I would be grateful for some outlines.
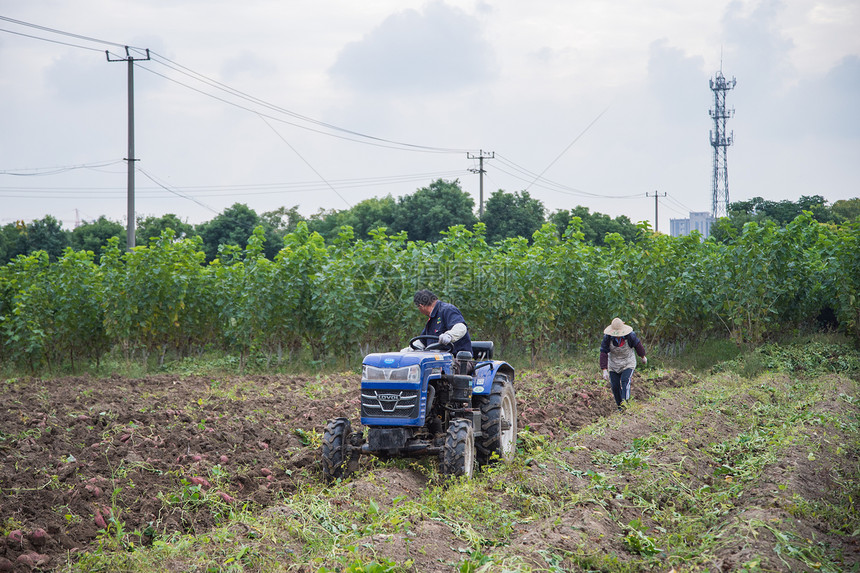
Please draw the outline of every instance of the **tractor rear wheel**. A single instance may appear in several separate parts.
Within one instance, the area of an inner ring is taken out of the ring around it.
[[[507,374],[498,373],[494,379],[490,395],[476,397],[476,401],[482,412],[482,435],[477,444],[477,457],[480,464],[484,465],[491,462],[494,454],[501,460],[507,463],[512,461],[516,450],[517,428],[517,407],[515,393],[512,381]]]
[[[441,456],[441,473],[454,476],[465,476],[470,479],[474,474],[475,464],[475,442],[474,431],[471,424],[467,420],[458,419],[451,422],[446,434],[444,446]]]
[[[330,482],[348,475],[348,462],[350,458],[350,451],[349,436],[351,432],[351,424],[348,418],[337,418],[328,422],[324,430],[321,451],[323,475]]]

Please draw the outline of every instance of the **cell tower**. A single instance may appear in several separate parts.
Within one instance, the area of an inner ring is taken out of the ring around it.
[[[712,207],[712,214],[715,219],[728,214],[729,196],[727,158],[727,147],[733,144],[733,132],[726,133],[726,123],[727,119],[734,116],[735,110],[726,108],[726,92],[734,88],[736,84],[736,79],[727,80],[720,69],[709,82],[710,88],[714,93],[714,108],[708,111],[714,122],[714,128],[710,133],[710,142],[713,148]]]

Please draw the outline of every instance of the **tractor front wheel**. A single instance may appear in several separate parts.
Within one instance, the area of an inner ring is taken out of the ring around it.
[[[454,476],[465,476],[470,479],[474,474],[475,462],[475,442],[474,431],[471,424],[467,420],[458,419],[451,422],[446,434],[443,452],[441,458],[441,473]]]
[[[348,475],[349,471],[348,464],[350,457],[350,450],[349,437],[351,433],[351,424],[348,418],[337,418],[328,422],[324,430],[321,451],[323,476],[330,482]]]

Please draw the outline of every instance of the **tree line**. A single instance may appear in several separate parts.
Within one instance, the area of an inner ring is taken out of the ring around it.
[[[463,225],[470,228],[479,221],[485,223],[487,240],[491,243],[517,236],[529,237],[547,221],[554,222],[562,235],[571,216],[581,217],[586,241],[594,245],[603,244],[604,235],[614,232],[634,241],[642,230],[625,216],[613,218],[581,206],[548,214],[542,202],[530,196],[527,191],[509,193],[499,189],[489,197],[480,219],[475,213],[475,201],[460,186],[459,181],[445,181],[441,179],[398,199],[389,196],[364,200],[345,210],[324,210],[304,218],[295,206],[258,214],[245,204],[236,203],[209,221],[196,225],[187,224],[173,214],[140,218],[136,223],[136,244],[147,245],[169,227],[178,238],[200,236],[208,261],[215,259],[221,245],[244,246],[256,227],[262,226],[266,240],[264,252],[269,259],[276,256],[284,236],[295,230],[299,222],[305,222],[311,232],[319,233],[327,242],[336,239],[342,226],[351,226],[358,237],[367,237],[371,230],[384,227],[391,233],[405,231],[410,240],[437,242],[452,225]],[[125,241],[126,231],[124,224],[102,217],[66,231],[53,216],[28,223],[21,221],[4,226],[0,231],[0,264],[5,264],[17,256],[41,250],[46,252],[51,260],[57,260],[66,247],[93,252],[97,259],[111,236]]]
[[[766,200],[760,197],[754,197],[749,200],[730,203],[727,217],[722,218],[711,228],[711,235],[717,241],[728,242],[739,236],[745,224],[751,222],[763,223],[772,222],[783,227],[805,212],[809,212],[814,220],[824,223],[840,224],[860,218],[860,198],[835,201],[832,206],[828,206],[826,200],[820,194],[812,196],[802,196],[795,202],[788,200],[776,201]]]
[[[613,218],[581,206],[549,212],[541,201],[530,196],[527,191],[511,192],[499,190],[491,194],[480,217],[475,213],[475,200],[461,188],[458,180],[450,181],[439,179],[409,195],[396,199],[390,196],[368,199],[344,210],[322,210],[308,217],[301,216],[296,205],[258,214],[245,204],[236,203],[209,221],[196,225],[189,224],[173,214],[143,217],[136,220],[136,243],[143,246],[158,238],[165,229],[172,228],[178,238],[200,236],[207,261],[213,261],[222,245],[244,246],[256,227],[262,226],[266,240],[264,252],[269,259],[276,256],[284,236],[295,230],[299,222],[305,222],[311,232],[319,233],[327,242],[335,239],[342,227],[350,225],[358,237],[367,237],[370,231],[383,227],[390,233],[405,232],[410,240],[432,242],[440,240],[446,230],[455,225],[463,225],[468,228],[479,222],[485,225],[487,241],[491,244],[513,237],[530,238],[545,222],[553,223],[562,238],[572,216],[580,218],[585,242],[597,246],[604,245],[607,234],[618,233],[628,242],[641,240],[643,227],[624,216]],[[0,264],[5,264],[17,256],[41,250],[46,252],[51,260],[57,260],[66,247],[93,252],[97,259],[111,237],[118,237],[122,243],[126,234],[125,225],[102,216],[66,231],[52,215],[27,223],[19,221],[0,228]],[[738,236],[747,222],[755,221],[760,224],[771,221],[784,226],[803,212],[810,212],[818,222],[842,223],[860,216],[860,199],[840,200],[829,206],[821,195],[802,196],[797,202],[765,200],[759,197],[730,204],[728,215],[711,228],[714,240],[731,241]]]

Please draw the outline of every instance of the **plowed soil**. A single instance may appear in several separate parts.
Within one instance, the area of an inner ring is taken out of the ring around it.
[[[345,374],[325,377],[276,375],[221,378],[197,376],[156,375],[138,379],[71,377],[50,380],[19,379],[0,382],[0,491],[0,524],[5,535],[0,541],[0,571],[49,571],[75,559],[80,552],[94,550],[100,533],[113,520],[122,523],[126,531],[139,533],[133,544],[145,547],[155,534],[204,533],[220,524],[210,511],[193,511],[193,504],[175,504],[164,496],[195,485],[217,491],[226,504],[249,504],[265,515],[283,511],[283,501],[306,483],[323,485],[314,437],[330,418],[342,416],[358,421],[358,375]],[[618,416],[610,392],[599,382],[573,373],[533,371],[517,378],[519,426],[556,440],[605,416]],[[435,571],[441,563],[457,563],[460,541],[438,521],[415,523],[408,541],[394,536],[370,540],[388,560],[412,558],[418,571]],[[428,486],[424,473],[385,466],[370,481],[356,475],[351,484],[353,495],[342,503],[372,498],[383,504],[399,496],[412,496]],[[576,541],[540,524],[514,532],[511,548],[527,556],[550,544],[562,548]],[[693,375],[681,371],[646,379],[634,374],[633,397],[645,404],[659,389],[698,383]],[[582,515],[565,515],[561,519],[583,524],[582,533],[608,540],[614,536],[597,536],[607,523],[588,511]],[[592,437],[595,447],[621,451],[630,442],[610,433]],[[664,401],[649,420],[668,419],[687,408],[686,404]],[[560,476],[533,466],[531,479],[543,479],[548,487],[556,487]],[[819,488],[826,486],[814,473],[798,487]],[[578,459],[574,449],[566,461],[576,467],[587,467],[591,458]],[[630,419],[625,431],[635,435],[637,423],[650,427],[648,419]],[[725,555],[723,570],[732,570],[735,556]],[[710,428],[709,441],[719,440],[720,428]],[[848,564],[856,564],[856,554],[847,546]],[[624,547],[606,546],[607,551],[624,552]],[[672,455],[696,457],[680,449]],[[213,468],[223,479],[213,484]],[[564,487],[576,487],[568,475]]]

